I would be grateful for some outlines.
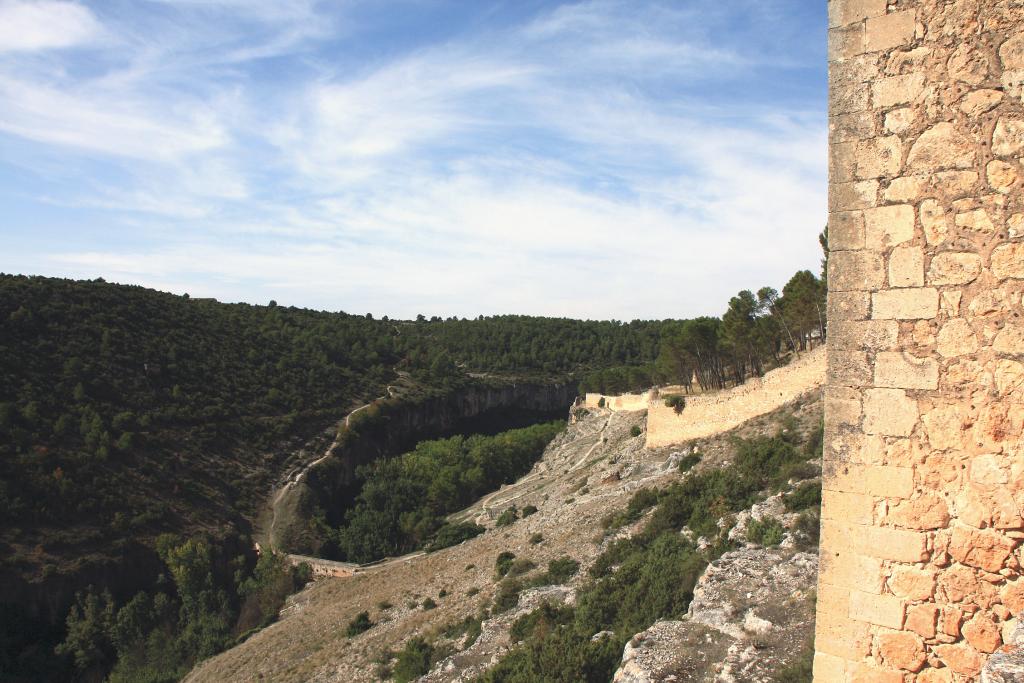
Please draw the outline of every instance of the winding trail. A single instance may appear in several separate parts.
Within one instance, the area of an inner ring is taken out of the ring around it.
[[[273,549],[276,545],[275,538],[275,530],[279,512],[279,507],[290,490],[301,481],[311,469],[330,457],[338,446],[340,435],[339,431],[330,445],[320,457],[308,463],[297,472],[286,477],[286,482],[272,494],[271,507],[271,520],[265,540],[269,548]],[[349,412],[344,418],[345,426],[349,426],[352,418],[356,413],[368,409],[373,403],[390,398],[395,394],[396,386],[388,385],[384,396],[379,397]]]

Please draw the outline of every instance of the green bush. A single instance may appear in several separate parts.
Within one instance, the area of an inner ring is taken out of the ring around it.
[[[506,578],[500,583],[493,600],[492,611],[495,615],[509,610],[518,605],[519,595],[524,586],[518,579]]]
[[[437,604],[432,598],[428,597],[422,602],[422,608],[425,612],[436,608]]]
[[[370,620],[368,611],[362,611],[353,620],[349,622],[346,633],[347,637],[352,638],[368,630],[374,626],[374,623]]]
[[[676,414],[680,414],[684,410],[686,402],[685,397],[681,395],[669,395],[664,400],[664,405],[667,407],[673,408]]]
[[[524,575],[536,567],[536,564],[532,561],[526,558],[519,558],[514,560],[508,569],[507,574],[508,577],[515,577]]]
[[[761,520],[750,520],[747,526],[746,536],[749,541],[765,546],[772,546],[777,545],[784,539],[785,529],[779,520],[773,517],[766,517]]]
[[[407,683],[429,672],[434,651],[433,646],[422,637],[415,637],[410,640],[399,654],[393,672],[396,683]]]
[[[428,552],[434,552],[448,547],[452,547],[483,533],[487,530],[483,527],[471,522],[463,522],[456,524],[448,523],[441,527],[430,542],[424,549]]]
[[[535,533],[530,536],[529,541],[530,545],[535,545],[539,544],[543,542],[544,538],[543,534],[539,533]]]
[[[606,404],[605,396],[604,398],[603,396],[599,399],[598,403],[598,407],[600,408],[604,408]]]
[[[507,575],[517,555],[509,551],[502,551],[497,557],[495,561],[495,572],[497,577],[501,578]]]
[[[496,521],[496,527],[502,527],[509,526],[515,522],[518,518],[517,508],[513,506],[503,511]]]
[[[528,517],[538,512],[538,508],[533,505],[526,505],[523,509],[521,515],[522,519]]]
[[[567,556],[550,561],[548,564],[547,576],[552,584],[563,584],[573,577],[578,571],[580,566],[579,562]]]
[[[820,506],[821,502],[821,481],[815,481],[813,482],[803,482],[791,493],[785,496],[783,501],[786,510],[792,512],[800,511],[815,506]]]
[[[701,461],[701,457],[695,453],[690,453],[681,458],[678,465],[679,472],[687,472]]]
[[[516,619],[509,632],[513,642],[518,642],[536,634],[543,636],[559,626],[569,624],[572,620],[574,613],[572,608],[553,605],[549,602],[544,602],[540,607]]]
[[[801,537],[801,546],[810,549],[815,549],[818,547],[820,534],[820,517],[817,509],[809,509],[800,513],[794,525],[794,529]]]
[[[641,435],[642,431],[641,427],[637,425],[633,425],[630,429],[630,435],[633,437],[637,437]]]

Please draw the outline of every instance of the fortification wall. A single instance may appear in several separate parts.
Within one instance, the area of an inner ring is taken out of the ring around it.
[[[799,357],[786,366],[779,368],[731,389],[713,394],[687,397],[684,409],[678,413],[659,399],[652,400],[648,408],[647,433],[646,446],[652,448],[681,443],[731,429],[754,417],[773,411],[809,391],[822,386],[825,380],[826,362],[825,348],[820,347]]]
[[[646,410],[651,400],[651,392],[646,392],[641,394],[626,394],[610,396],[598,393],[587,393],[585,396],[585,406],[589,408],[597,408],[602,397],[605,401],[604,407],[615,411],[625,411],[629,412],[634,411]]]
[[[1024,538],[1024,363],[1024,196],[1021,161],[1024,150],[1024,3],[1020,0],[833,0],[829,2],[830,107],[829,332],[822,534],[814,678],[819,683],[850,681],[924,682],[977,680],[988,656],[1002,645],[1024,607],[1021,543]]]

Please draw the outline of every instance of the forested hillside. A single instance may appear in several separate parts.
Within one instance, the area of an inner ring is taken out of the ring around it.
[[[111,590],[113,604],[122,605],[140,590],[152,591],[166,561],[157,551],[157,538],[169,531],[185,542],[244,547],[250,526],[291,454],[303,443],[394,384],[401,387],[395,402],[426,400],[475,384],[581,382],[582,389],[616,392],[663,382],[688,384],[695,373],[704,387],[720,387],[758,373],[781,361],[787,349],[804,347],[812,335],[820,334],[824,284],[807,270],[796,274],[780,295],[768,288],[734,296],[723,317],[681,321],[592,321],[514,316],[402,321],[270,305],[229,304],[96,281],[76,281],[0,274],[0,615],[5,627],[0,633],[0,673],[25,670],[18,661],[28,651],[35,662],[53,656],[53,644],[67,637],[62,621],[77,589]],[[428,496],[424,510],[405,510],[410,501],[361,498],[361,505],[334,535],[338,553],[358,559],[419,546],[443,525],[444,514],[526,469],[539,446],[530,445],[513,473],[462,472],[460,468],[487,470],[484,441],[456,441],[434,447],[438,482],[461,489],[444,504]],[[382,547],[368,548],[358,531],[380,514],[422,518],[420,525],[395,526]],[[403,482],[413,488],[433,485],[410,478],[407,459],[361,475]],[[222,644],[234,615],[222,616],[216,642]],[[207,650],[189,645],[178,664]],[[98,656],[96,667],[110,666],[113,654]],[[66,649],[61,667],[78,655]]]

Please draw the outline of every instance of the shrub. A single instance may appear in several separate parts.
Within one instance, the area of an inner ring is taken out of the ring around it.
[[[509,571],[516,557],[515,554],[509,551],[502,551],[497,557],[495,561],[495,571],[498,578],[504,577]]]
[[[658,491],[650,488],[641,488],[636,491],[630,499],[625,510],[618,513],[613,513],[602,519],[602,525],[605,529],[618,528],[636,521],[645,511],[658,503]]]
[[[794,530],[800,534],[802,542],[801,545],[810,549],[818,547],[820,535],[820,517],[817,511],[813,509],[802,511],[798,517],[794,526]]]
[[[566,556],[550,561],[548,564],[547,576],[551,579],[551,583],[558,584],[564,583],[573,577],[578,571],[580,566],[579,562],[570,557]]]
[[[392,608],[394,606],[390,602],[386,601],[379,601],[376,606],[379,611],[386,611]]]
[[[536,545],[541,543],[544,539],[543,534],[539,533],[533,533],[529,539],[529,543],[532,545]]]
[[[518,558],[512,562],[507,572],[507,577],[516,577],[527,573],[536,567],[536,564],[532,561],[526,558]]]
[[[432,598],[428,597],[422,602],[422,608],[425,612],[436,608],[437,604]]]
[[[766,517],[761,520],[751,520],[747,526],[746,536],[749,541],[765,546],[771,546],[778,545],[784,537],[785,529],[779,520],[773,517]]]
[[[496,527],[504,527],[513,524],[518,518],[518,514],[514,505],[501,513],[501,514],[496,521]]]
[[[637,425],[633,425],[630,429],[630,435],[633,437],[637,437],[641,435],[642,431],[641,427]]]
[[[429,544],[424,549],[428,552],[434,552],[441,549],[457,545],[482,533],[487,529],[470,521],[457,524],[445,524],[437,533]]]
[[[525,518],[529,516],[538,512],[538,508],[533,505],[528,505],[523,508],[521,515],[522,518]]]
[[[678,467],[680,472],[686,472],[693,468],[697,464],[701,461],[701,457],[695,453],[690,453],[680,459]]]
[[[791,493],[785,496],[783,501],[786,510],[793,512],[807,509],[821,504],[821,481],[803,482]]]
[[[362,611],[353,620],[349,622],[346,633],[347,637],[352,638],[368,630],[374,626],[374,623],[370,620],[368,611]]]
[[[399,654],[398,659],[393,671],[394,680],[398,683],[407,683],[429,672],[431,661],[434,651],[433,646],[421,637],[413,637]]]
[[[681,395],[669,395],[664,400],[664,405],[667,407],[673,408],[676,414],[680,414],[685,407],[685,397]]]
[[[544,602],[540,607],[516,619],[510,630],[510,635],[513,642],[523,641],[528,637],[536,634],[543,636],[559,626],[570,623],[574,615],[573,608],[553,605],[549,602]]]
[[[513,608],[518,604],[519,599],[519,595],[523,587],[522,583],[516,579],[505,578],[501,583],[494,597],[492,613],[499,614]]]
[[[597,404],[599,408],[604,408],[606,404],[605,398],[603,396],[599,399],[598,404]]]

